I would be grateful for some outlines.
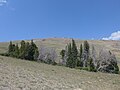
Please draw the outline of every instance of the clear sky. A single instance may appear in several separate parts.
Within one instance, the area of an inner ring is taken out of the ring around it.
[[[0,41],[18,40],[25,39],[39,38],[58,37],[76,38],[85,39],[101,39],[104,37],[108,37],[114,32],[119,31],[120,27],[120,0],[0,0]]]

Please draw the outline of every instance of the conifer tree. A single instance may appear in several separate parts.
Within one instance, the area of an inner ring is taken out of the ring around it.
[[[29,55],[29,51],[30,45],[28,41],[26,44],[25,42],[25,51],[24,49],[25,57],[23,57],[27,60],[29,60],[30,56]]]
[[[8,48],[8,53],[11,54],[9,53],[13,52],[13,45],[11,40]]]
[[[37,56],[38,52],[38,48],[34,42],[33,41],[32,39],[31,41],[28,52],[29,60],[35,60],[33,59]],[[36,56],[35,54],[36,52]],[[34,55],[35,55],[35,56],[34,57]]]
[[[80,60],[82,58],[83,48],[82,43],[80,46]]]
[[[37,60],[39,55],[39,53],[38,49],[36,49],[34,55],[34,60]]]
[[[75,68],[77,65],[78,59],[78,55],[77,57],[78,53],[77,47],[75,42],[72,38],[72,45],[71,42],[68,46],[67,57],[66,67],[67,66],[71,68]]]
[[[95,67],[93,61],[93,59],[91,57],[88,61],[88,66],[87,64],[88,68],[88,71],[95,71]]]
[[[78,58],[78,52],[76,44],[74,40],[72,38],[72,46],[71,51],[72,63],[71,67],[74,68],[77,66]]]
[[[85,50],[88,54],[89,52],[89,47],[90,49],[89,44],[87,41],[84,41],[84,52]]]
[[[82,59],[83,49],[82,43],[80,46],[79,53],[79,58],[77,64],[78,68],[80,65],[80,67],[84,66],[82,64],[81,57]]]
[[[8,48],[8,56],[15,57],[14,52],[15,54],[15,45],[14,43],[13,45],[11,40]]]
[[[19,49],[18,44],[16,44],[15,49],[14,55],[17,59],[19,56]]]
[[[65,55],[65,50],[62,49],[60,53],[60,54],[62,57],[63,60]]]
[[[25,47],[26,45],[24,40],[22,40],[21,43],[20,51],[19,58],[24,59],[25,59]]]
[[[89,58],[89,49],[90,47],[88,42],[86,41],[84,41],[84,48],[83,55],[81,56],[83,56],[82,60],[83,64],[83,67],[87,67],[88,62]]]
[[[67,57],[66,65],[67,67],[71,67],[72,60],[71,59],[71,54],[72,56],[71,51],[71,44],[72,43],[68,44]]]

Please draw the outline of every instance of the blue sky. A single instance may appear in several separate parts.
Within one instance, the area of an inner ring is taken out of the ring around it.
[[[118,33],[120,34],[119,29],[120,31],[120,0],[0,0],[0,41],[18,40],[27,39],[38,38],[59,37],[75,38],[86,39],[100,39],[104,38],[105,39],[109,39],[114,33]],[[119,38],[120,38],[120,35],[119,35],[117,34]]]

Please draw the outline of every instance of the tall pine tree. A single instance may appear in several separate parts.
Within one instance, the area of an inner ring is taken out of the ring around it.
[[[67,54],[67,58],[66,65],[67,67],[71,67],[72,60],[71,57],[72,53],[71,55],[71,44],[72,43],[68,44]]]
[[[25,50],[26,44],[24,40],[22,40],[21,43],[20,51],[19,58],[24,59],[25,59]]]
[[[38,54],[37,56],[38,52],[38,48],[34,42],[33,41],[32,39],[31,41],[28,52],[29,58],[29,60],[35,60],[33,59],[37,58]],[[36,54],[36,55],[35,56],[35,54]]]
[[[89,44],[87,41],[84,41],[84,52],[85,50],[88,54],[89,52],[89,47],[90,49]]]
[[[16,44],[15,49],[14,55],[17,59],[19,56],[19,49],[18,44]]]
[[[75,68],[77,66],[78,58],[78,52],[76,44],[74,40],[72,38],[72,45],[71,42],[68,46],[67,56],[67,60],[66,65],[71,68]]]
[[[9,54],[13,52],[13,45],[11,40],[8,48],[8,52]]]
[[[87,67],[88,62],[89,58],[89,49],[90,47],[88,42],[86,41],[84,41],[84,48],[82,60],[83,64],[83,67]]]
[[[83,47],[81,43],[79,51],[79,57],[78,55],[79,58],[77,64],[78,67],[82,67],[83,65],[81,60],[83,52]]]
[[[78,58],[78,52],[76,44],[74,40],[72,38],[72,46],[71,51],[72,59],[72,63],[71,67],[74,68],[77,66]]]

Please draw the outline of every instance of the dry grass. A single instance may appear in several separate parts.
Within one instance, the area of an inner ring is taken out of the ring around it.
[[[35,42],[40,49],[40,45],[41,47],[42,45],[47,47],[51,47],[55,48],[58,54],[59,54],[60,50],[65,48],[66,45],[70,42],[71,42],[71,39],[63,38],[49,38],[45,39],[34,39]],[[119,61],[120,57],[120,41],[110,41],[96,40],[89,40],[87,41],[91,44],[89,45],[94,45],[96,48],[98,50],[102,48],[110,50],[115,54]],[[8,44],[10,43],[5,43],[7,42],[3,43],[0,43],[0,53],[6,52],[7,50]],[[76,39],[77,46],[80,47],[80,44],[83,43],[84,40],[82,40]],[[16,43],[20,44],[20,41],[14,41],[14,43]],[[30,40],[25,40],[28,41]]]
[[[84,71],[80,70],[72,69],[66,67],[58,66],[54,66],[41,63],[26,61],[18,59],[16,59],[8,57],[4,57],[0,56],[0,90],[120,90],[120,75],[113,74],[109,74],[97,72],[98,73]],[[57,53],[66,46],[66,44],[70,42],[71,40],[72,39],[58,38],[50,38],[48,39],[38,39],[34,40],[38,47],[39,47],[42,45],[49,47],[53,47],[56,48],[57,52]],[[110,49],[117,57],[119,61],[120,55],[120,51],[119,53],[120,47],[120,41],[111,41],[93,40],[89,40],[90,45],[94,44],[98,51],[101,48]],[[6,52],[9,43],[0,43],[0,53]],[[83,44],[83,40],[76,40],[77,46],[79,46],[82,42]],[[14,43],[20,43],[20,41],[14,41]]]
[[[0,56],[0,90],[120,90],[120,75],[113,74],[109,74],[97,72],[97,73],[92,72],[82,71],[65,67],[59,66],[54,66],[41,63],[34,62],[17,59],[12,58],[8,57],[4,57]]]

